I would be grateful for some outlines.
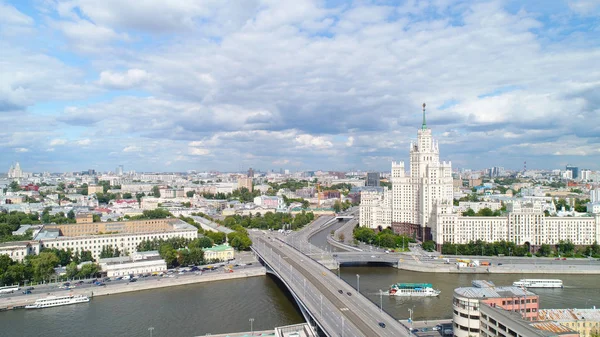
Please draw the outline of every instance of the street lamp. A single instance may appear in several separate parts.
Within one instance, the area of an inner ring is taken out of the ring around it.
[[[249,320],[251,327],[251,334],[253,337],[253,326],[254,318],[250,318]]]
[[[412,319],[413,309],[410,308],[408,309],[409,313],[409,318],[410,328],[412,332]]]
[[[356,274],[357,280],[357,292],[360,293],[360,285],[359,281],[360,279],[360,275],[358,274]]]
[[[150,333],[150,337],[152,337],[153,332],[154,328],[155,327],[149,327],[148,330]]]
[[[381,289],[379,290],[380,294],[380,313],[382,313],[382,297],[383,293]]]

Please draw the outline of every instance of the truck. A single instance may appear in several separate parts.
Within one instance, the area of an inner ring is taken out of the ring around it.
[[[489,266],[492,264],[488,261],[483,261],[479,264],[482,266]]]

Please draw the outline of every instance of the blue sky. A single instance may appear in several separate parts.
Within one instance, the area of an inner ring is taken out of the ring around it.
[[[405,1],[341,1],[295,0],[203,1],[185,0],[130,2],[115,0],[58,0],[0,1],[0,136],[0,169],[18,160],[27,171],[113,170],[119,164],[128,170],[155,171],[270,169],[389,170],[391,160],[408,160],[408,147],[420,124],[422,102],[427,102],[428,124],[441,144],[442,159],[452,161],[455,167],[483,168],[493,166],[520,168],[526,160],[529,168],[560,168],[567,164],[600,170],[600,0],[463,1],[455,0]]]

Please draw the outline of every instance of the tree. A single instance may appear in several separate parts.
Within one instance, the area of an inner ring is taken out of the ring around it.
[[[73,210],[70,210],[67,214],[67,218],[70,219],[75,219],[75,214]]]
[[[17,181],[12,181],[9,185],[10,190],[14,192],[19,191],[22,189]]]
[[[425,250],[429,252],[433,252],[435,250],[436,246],[435,242],[431,240],[428,240],[424,242],[423,241],[422,248]]]
[[[99,270],[98,266],[96,264],[92,263],[89,263],[82,265],[81,269],[78,274],[79,278],[80,277],[86,278],[95,277]]]
[[[194,196],[195,192],[196,191],[188,191],[187,190],[186,195],[188,198],[192,198]]]
[[[208,248],[212,247],[213,245],[213,241],[209,238],[205,236],[203,236],[196,239],[194,239],[191,243],[190,241],[189,247]]]
[[[339,241],[343,243],[345,241],[345,237],[344,233],[341,233],[338,235]]]
[[[79,263],[89,261],[94,261],[91,251],[87,251],[85,250],[81,252],[79,258]]]
[[[536,254],[536,256],[541,257],[546,257],[550,255],[552,251],[550,245],[546,244],[542,244],[538,250]]]
[[[209,231],[205,233],[206,237],[210,238],[215,244],[219,245],[225,242],[226,241],[226,237],[225,233],[219,232],[213,232]]]
[[[93,222],[101,222],[101,216],[97,214],[93,214],[92,216],[93,218]]]
[[[469,208],[469,209],[461,214],[464,216],[474,216],[476,215],[473,209]]]
[[[340,201],[338,200],[336,200],[333,206],[334,211],[337,213],[339,213],[341,210],[342,206]]]
[[[122,199],[132,199],[133,197],[131,193],[123,193],[122,197],[124,198]]]
[[[152,191],[153,196],[157,198],[160,198],[161,194],[160,193],[159,187],[157,186],[153,186]]]
[[[31,265],[33,270],[33,276],[35,281],[40,282],[44,280],[48,280],[50,276],[54,274],[54,268],[58,266],[60,261],[56,255],[51,252],[43,251],[37,256],[28,256],[28,261]]]

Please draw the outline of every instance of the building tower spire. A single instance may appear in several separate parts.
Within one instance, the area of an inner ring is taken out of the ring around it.
[[[422,106],[423,108],[423,115],[422,130],[426,130],[427,128],[426,124],[426,120],[425,111],[426,105],[424,102]]]

